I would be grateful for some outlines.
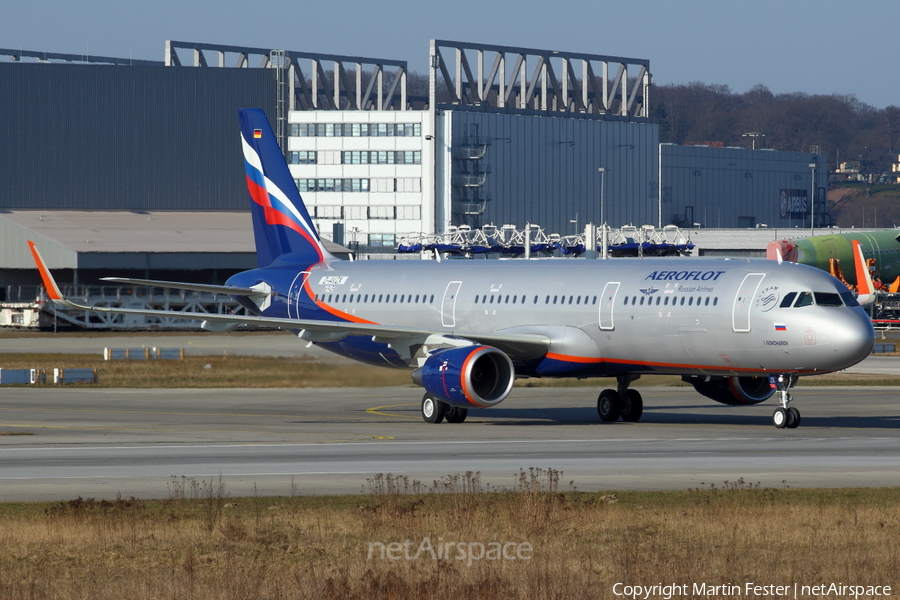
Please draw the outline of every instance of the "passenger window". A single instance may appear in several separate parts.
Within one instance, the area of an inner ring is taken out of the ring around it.
[[[640,301],[640,305],[644,306],[645,297],[641,297]]]
[[[550,298],[550,296],[548,295],[545,300],[545,304],[549,304]]]
[[[556,304],[558,299],[557,295],[556,297],[555,295],[553,298],[553,304]]]
[[[415,302],[418,303],[419,301],[420,295],[417,294],[415,298]]]
[[[796,292],[791,292],[786,294],[782,301],[780,305],[781,308],[787,308],[791,306],[797,294]]]
[[[477,304],[479,300],[479,297],[476,295],[474,299],[474,303],[476,303]]]
[[[688,305],[691,306],[693,305],[693,297],[689,297],[688,300]]]
[[[597,302],[597,298],[595,295],[593,298],[593,302],[592,302],[595,306]]]
[[[685,297],[681,297],[680,300],[680,305],[682,305],[682,307],[685,303]]]
[[[844,305],[839,294],[837,293],[818,292],[814,292],[815,303],[820,306],[826,306],[839,307]]]
[[[508,294],[505,298],[505,303],[509,304],[509,296]]]
[[[378,298],[378,302],[381,303],[383,300],[383,295],[379,294]]]
[[[493,304],[494,302],[494,297],[493,295],[491,296],[490,297],[489,303]]]
[[[705,306],[708,306],[709,304],[709,297],[706,297],[704,303]]]
[[[429,301],[430,303],[434,303],[434,295],[432,294]]]
[[[623,301],[623,305],[628,305],[628,300],[629,300],[627,296],[625,296]]]
[[[801,292],[794,306],[795,308],[813,305],[813,298],[811,292]]]
[[[714,297],[713,302],[713,306],[716,306],[717,304],[718,297]]]
[[[537,294],[534,298],[534,304],[537,304],[538,302],[538,298]]]
[[[393,297],[393,302],[396,303],[397,301],[398,296],[395,294]]]

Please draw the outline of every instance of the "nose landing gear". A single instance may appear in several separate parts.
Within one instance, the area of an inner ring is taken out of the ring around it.
[[[779,396],[779,407],[774,412],[772,417],[773,423],[776,428],[795,428],[799,426],[801,419],[799,410],[793,407],[789,407],[792,397],[789,392],[790,388],[796,384],[797,378],[795,375],[778,375],[775,380],[777,393]]]

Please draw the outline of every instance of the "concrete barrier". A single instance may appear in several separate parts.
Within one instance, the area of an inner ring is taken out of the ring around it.
[[[68,369],[54,368],[54,384],[79,383],[98,383],[96,369],[87,368],[75,369]]]
[[[35,369],[4,369],[0,368],[0,385],[29,384],[45,383],[45,374],[43,370]]]
[[[104,348],[103,356],[105,360],[145,360],[149,359],[180,360],[184,358],[184,349],[180,348],[160,348],[154,347],[152,348]]]
[[[146,360],[150,358],[150,349],[146,348],[104,348],[104,360]]]

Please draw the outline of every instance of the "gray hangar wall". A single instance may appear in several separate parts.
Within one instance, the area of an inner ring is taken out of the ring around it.
[[[247,210],[237,110],[244,107],[262,107],[272,119],[275,109],[274,69],[193,68],[21,63],[0,63],[0,207],[29,209],[222,210]]]
[[[569,117],[530,116],[499,113],[455,110],[438,112],[436,126],[436,227],[441,232],[451,225],[515,224],[521,229],[527,221],[539,225],[546,231],[565,235],[582,232],[587,222],[600,223],[601,166],[606,168],[604,202],[607,221],[613,226],[656,224],[658,217],[658,126],[649,123]]]
[[[812,193],[812,163],[816,163],[816,186],[815,227],[832,225],[826,208],[825,189],[827,178],[827,155],[799,152],[661,144],[660,149],[662,168],[662,213],[664,222],[689,227],[695,225],[711,228],[731,228],[754,227],[765,224],[769,227],[810,227],[810,208],[808,199]]]

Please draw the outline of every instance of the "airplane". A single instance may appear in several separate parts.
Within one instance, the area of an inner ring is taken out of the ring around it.
[[[894,229],[877,231],[822,235],[792,240],[778,240],[770,242],[767,247],[767,258],[774,259],[779,252],[784,260],[806,264],[842,276],[850,285],[856,285],[857,281],[854,269],[844,274],[840,270],[840,265],[851,265],[854,261],[852,241],[860,241],[865,259],[874,259],[878,277],[884,283],[885,291],[897,292],[900,288],[900,231]],[[838,260],[837,271],[831,262],[834,258]]]
[[[247,316],[85,306],[64,298],[33,242],[29,243],[50,299],[60,306],[84,310],[201,320],[203,329],[226,330],[245,323],[286,329],[302,340],[364,363],[412,370],[412,379],[425,390],[419,410],[427,423],[463,423],[470,409],[495,407],[509,396],[517,377],[585,378],[614,376],[617,388],[601,390],[596,404],[600,421],[639,421],[643,412],[643,397],[630,384],[647,374],[679,375],[705,397],[729,405],[757,404],[779,394],[772,420],[776,428],[795,428],[801,419],[789,393],[799,377],[843,370],[870,355],[875,330],[857,299],[839,280],[818,269],[786,261],[679,258],[593,260],[577,259],[342,261],[326,252],[286,164],[263,110],[242,108],[239,113],[242,145],[259,268],[237,273],[220,286],[119,278],[107,281],[228,294],[253,314]],[[868,302],[875,296],[862,288],[860,300]]]

